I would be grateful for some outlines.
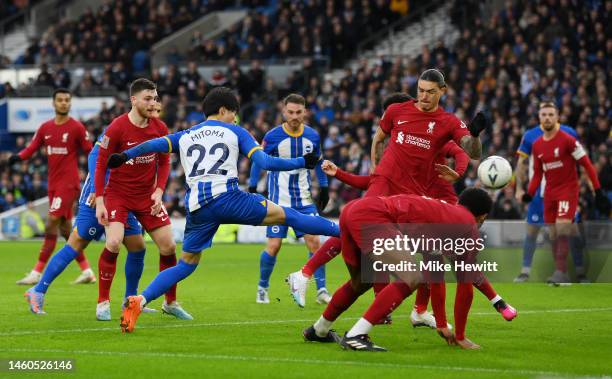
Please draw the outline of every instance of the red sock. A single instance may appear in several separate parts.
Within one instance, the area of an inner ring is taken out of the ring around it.
[[[83,251],[79,251],[77,256],[76,259],[82,271],[89,269],[90,269],[90,265]]]
[[[425,312],[427,309],[428,304],[430,295],[430,291],[427,283],[420,285],[417,289],[415,303],[414,308],[419,314]]]
[[[430,287],[431,300],[432,308],[436,321],[436,326],[439,328],[443,328],[447,327],[447,322],[445,306],[446,296],[446,291],[445,282],[439,283],[432,283],[429,285]],[[418,290],[417,293],[418,296]]]
[[[159,267],[159,272],[163,271],[168,268],[176,266],[177,262],[177,259],[175,254],[166,256],[160,254]],[[176,292],[177,286],[175,283],[165,294],[165,298],[167,305],[175,301],[176,301]]]
[[[45,234],[44,241],[39,254],[38,260],[33,270],[42,273],[47,263],[55,248],[57,239],[57,234]]]
[[[396,281],[389,284],[375,297],[374,301],[362,317],[373,324],[377,324],[391,314],[413,291],[406,283],[400,281]]]
[[[330,261],[340,253],[341,249],[341,242],[340,238],[334,237],[329,237],[325,242],[313,255],[302,269],[302,273],[306,276],[311,277],[317,269]]]
[[[488,300],[491,300],[498,295],[486,277],[478,284],[474,283],[473,285],[483,294],[487,297]]]
[[[556,247],[554,256],[555,260],[555,266],[556,270],[563,272],[567,272],[567,258],[569,250],[569,240],[567,236],[559,236],[557,239]]]
[[[457,288],[454,309],[455,331],[456,339],[461,340],[465,339],[465,334],[468,315],[473,299],[473,287],[472,283],[457,283]]]
[[[110,300],[110,290],[115,273],[116,269],[116,263],[118,255],[105,248],[100,256],[98,266],[99,279],[98,283],[99,291],[98,303],[103,301]]]
[[[373,289],[375,296],[378,296],[379,293],[384,290],[384,288],[390,283],[386,282],[377,282],[373,283]]]
[[[349,280],[337,290],[334,293],[330,302],[327,306],[322,315],[326,319],[330,321],[334,321],[347,309],[357,300],[360,295],[352,288],[350,280]]]

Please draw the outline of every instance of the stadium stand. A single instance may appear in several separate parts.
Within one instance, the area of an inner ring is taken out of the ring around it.
[[[560,106],[561,122],[574,126],[586,146],[597,169],[604,188],[612,198],[612,178],[610,121],[612,112],[609,96],[611,45],[606,23],[612,9],[612,2],[552,1],[548,2],[508,1],[497,11],[476,1],[458,1],[450,6],[446,19],[463,32],[450,45],[441,39],[436,44],[415,49],[412,45],[380,52],[372,59],[355,56],[354,33],[368,34],[390,26],[402,16],[390,8],[387,1],[365,1],[359,2],[278,2],[274,8],[267,3],[251,2],[249,15],[239,24],[214,41],[201,39],[194,33],[191,51],[163,69],[154,68],[146,74],[158,83],[163,105],[163,117],[172,131],[185,129],[203,120],[199,101],[214,86],[229,85],[239,93],[243,104],[241,124],[260,140],[265,132],[281,121],[279,98],[290,92],[304,93],[311,114],[310,124],[320,130],[323,140],[324,155],[349,171],[361,174],[369,173],[369,148],[373,129],[378,125],[383,97],[391,92],[404,91],[414,94],[419,72],[432,66],[443,70],[450,88],[443,102],[445,108],[467,121],[480,109],[489,109],[494,120],[493,127],[482,135],[486,155],[503,155],[512,162],[523,132],[537,123],[537,103],[542,99],[553,100]],[[97,74],[87,73],[75,89],[77,93],[109,87],[124,91],[135,74],[134,59],[128,52],[145,51],[152,42],[225,2],[209,2],[209,7],[184,8],[183,2],[162,2],[149,14],[138,18],[146,21],[135,25],[134,33],[122,29],[117,21],[114,32],[80,33],[88,24],[94,30],[98,18],[122,20],[139,10],[129,1],[117,1],[115,5],[84,16],[79,22],[65,22],[50,30],[28,52],[27,62],[41,64],[42,71],[37,81],[55,87],[71,82],[61,64],[72,62],[104,62]],[[0,207],[9,207],[33,193],[35,175],[44,178],[44,160],[40,153],[30,164],[21,166],[29,172],[16,184],[17,178],[5,169],[0,180]],[[175,156],[166,195],[167,208],[174,215],[183,214],[183,174]],[[303,68],[292,74],[285,83],[276,83],[266,75],[265,65],[276,60],[303,55]],[[524,211],[514,198],[513,187],[497,192],[493,216],[497,218],[519,218]],[[332,179],[329,204],[323,213],[327,216],[337,216],[344,203],[359,196],[359,192]],[[112,118],[126,111],[129,104],[123,94],[119,95],[115,104],[87,122],[89,132],[96,137]],[[200,63],[216,60],[227,62],[225,70],[218,70],[208,81],[197,71]],[[608,217],[597,214],[585,181],[580,202],[586,218]],[[478,183],[473,163],[457,189]],[[245,159],[241,166],[239,182],[245,186],[249,167]],[[413,37],[408,29],[394,32],[399,42]],[[111,45],[120,36],[131,42],[129,47]],[[14,94],[15,89],[5,83],[0,94]],[[335,68],[344,69],[336,81],[331,74]],[[327,66],[316,60],[317,56],[326,57]],[[249,61],[250,68],[245,70],[241,60]],[[16,150],[26,142],[20,136]],[[372,30],[363,29],[365,24],[374,26]],[[416,6],[407,13],[419,12]]]

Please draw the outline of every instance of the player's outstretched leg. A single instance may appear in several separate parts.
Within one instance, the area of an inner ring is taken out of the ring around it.
[[[292,273],[285,279],[290,288],[290,292],[295,301],[300,307],[304,307],[306,302],[306,295],[308,282],[319,268],[337,256],[341,250],[341,242],[340,238],[334,237],[329,237],[307,262],[304,267],[300,271]]]
[[[122,332],[133,332],[138,318],[145,304],[158,298],[173,286],[193,273],[197,267],[200,258],[200,254],[196,254],[184,252],[177,265],[169,268],[159,273],[156,277],[142,293],[141,295],[128,297],[126,301],[125,306],[121,320],[121,326]]]
[[[502,298],[494,289],[488,280],[483,273],[480,273],[481,277],[473,284],[482,294],[486,296],[495,309],[500,313],[505,320],[510,321],[517,317],[518,313],[515,308],[505,302]]]

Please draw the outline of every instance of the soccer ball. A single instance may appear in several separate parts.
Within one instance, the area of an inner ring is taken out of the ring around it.
[[[500,189],[506,186],[512,177],[512,168],[509,162],[504,158],[500,156],[490,156],[481,162],[478,168],[478,177],[485,187],[492,189]]]

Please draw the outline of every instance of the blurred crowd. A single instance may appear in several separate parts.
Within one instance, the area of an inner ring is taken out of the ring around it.
[[[223,84],[237,90],[243,104],[241,124],[260,141],[267,131],[282,122],[280,98],[291,92],[304,94],[310,113],[308,123],[320,131],[324,155],[346,170],[360,174],[368,174],[371,136],[382,114],[381,101],[388,94],[401,91],[415,95],[419,72],[434,66],[445,73],[449,91],[442,101],[444,108],[467,122],[479,109],[489,109],[494,125],[482,134],[485,155],[502,155],[514,164],[516,151],[525,130],[538,124],[537,105],[541,100],[552,100],[559,106],[562,122],[574,127],[590,153],[605,191],[612,195],[612,179],[610,122],[612,111],[609,96],[612,41],[606,31],[612,2],[553,0],[544,2],[510,1],[497,13],[488,15],[477,1],[456,1],[448,18],[463,32],[454,46],[446,46],[440,41],[431,46],[424,46],[418,58],[382,57],[375,62],[363,60],[354,68],[347,68],[339,81],[332,81],[327,68],[317,64],[317,54],[331,57],[331,67],[343,67],[354,50],[352,31],[363,32],[364,16],[373,22],[391,22],[396,16],[389,8],[389,1],[279,2],[274,13],[251,12],[245,21],[223,35],[221,44],[212,43],[218,49],[206,49],[211,43],[194,36],[192,54],[163,71],[153,70],[149,76],[158,83],[163,108],[162,117],[172,131],[185,129],[203,120],[200,101],[211,88]],[[291,74],[284,85],[278,85],[265,74],[264,66],[269,58],[281,58],[284,50],[289,57],[306,48],[311,57],[303,58],[303,69]],[[184,174],[175,155],[165,200],[168,210],[176,215],[183,214]],[[518,219],[524,215],[523,206],[514,198],[514,186],[495,192],[493,218]],[[132,63],[117,58],[116,62],[105,67],[104,80],[90,79],[93,87],[109,83],[118,88],[125,88],[134,73]],[[336,217],[345,203],[360,196],[359,192],[331,179],[329,204],[322,214]],[[113,107],[106,106],[97,117],[87,122],[87,129],[96,137],[114,117],[128,110],[129,102],[120,96]],[[226,69],[216,72],[209,81],[199,74],[195,60],[227,59]],[[26,187],[33,187],[35,171],[18,179],[11,176],[0,182],[0,194],[8,194],[17,179]],[[582,190],[581,202],[584,218],[601,218],[592,207],[593,200],[585,180]],[[465,175],[456,185],[457,191],[468,185],[479,185],[475,169],[478,163],[473,161]],[[342,54],[334,54],[334,33],[321,33],[316,30],[341,30],[348,47]],[[249,162],[243,159],[240,165],[240,183],[245,185],[249,174]],[[249,69],[242,70],[237,59],[252,59]],[[47,81],[58,82],[55,68]],[[63,62],[46,61],[57,66]]]

